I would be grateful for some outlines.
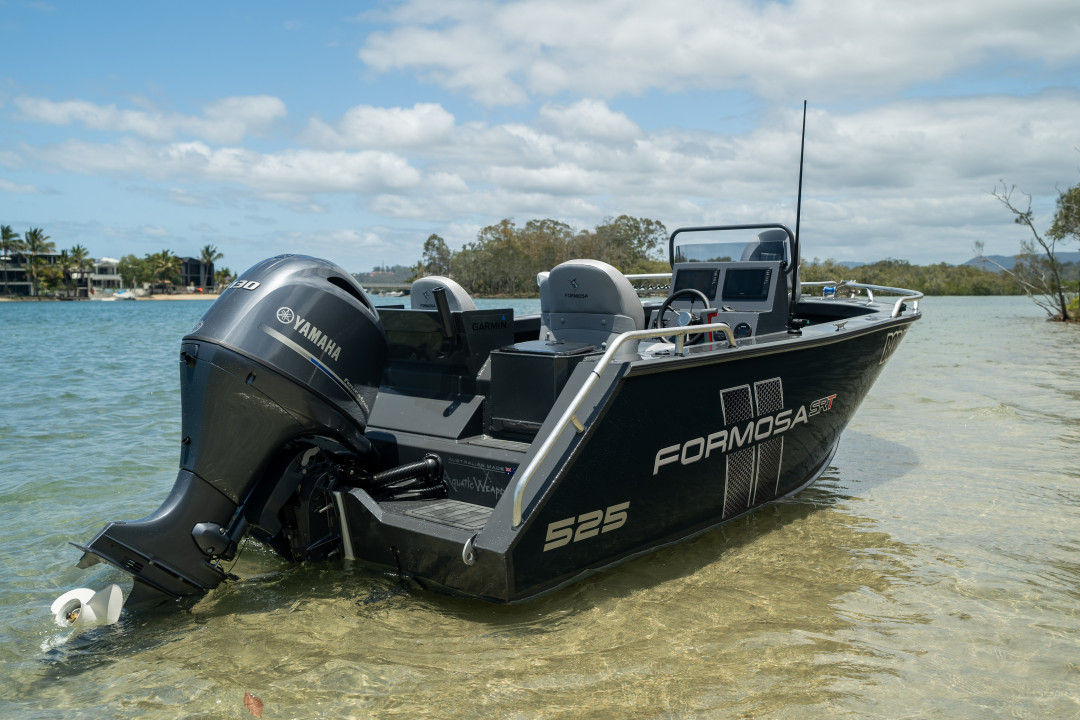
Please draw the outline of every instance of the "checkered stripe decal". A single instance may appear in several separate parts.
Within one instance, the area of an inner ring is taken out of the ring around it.
[[[728,454],[726,458],[726,476],[723,517],[729,517],[740,513],[748,509],[753,493],[755,463],[755,449],[748,447]],[[721,391],[721,399],[725,425],[736,425],[753,420],[754,414],[750,385],[745,385]]]
[[[755,482],[754,504],[760,503],[776,498],[783,452],[784,438],[780,436],[766,440],[757,446],[757,474]],[[782,382],[779,377],[769,380],[759,382],[754,384],[758,415],[774,415],[784,408]]]
[[[776,498],[783,455],[784,437],[776,437],[727,454],[725,466],[725,481],[723,517],[727,518],[743,512],[751,506]],[[783,410],[784,404],[782,381],[779,377],[754,383],[753,389],[748,385],[725,389],[720,393],[725,426],[742,426],[763,416],[774,415]]]

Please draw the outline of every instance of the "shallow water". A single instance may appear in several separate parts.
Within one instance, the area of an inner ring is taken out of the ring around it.
[[[108,520],[137,518],[158,507],[172,485],[179,451],[178,344],[208,305],[204,302],[0,304],[5,333],[0,352],[5,382],[0,420],[0,598],[6,611],[0,619],[0,716],[7,718],[100,717],[244,717],[244,689],[262,698],[265,717],[784,718],[851,716],[914,717],[1074,717],[1080,715],[1080,430],[1080,328],[1044,323],[1026,298],[932,298],[847,430],[832,466],[817,484],[790,502],[775,505],[697,539],[644,557],[529,604],[502,607],[436,595],[342,562],[302,566],[287,564],[255,545],[247,546],[233,569],[241,580],[218,588],[186,614],[123,618],[118,625],[71,636],[54,624],[47,606],[64,590],[122,580],[122,574],[100,565],[82,572],[74,567],[80,553],[66,543],[88,541]]]

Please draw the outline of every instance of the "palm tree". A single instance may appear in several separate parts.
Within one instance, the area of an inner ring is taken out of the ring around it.
[[[40,255],[47,253],[55,252],[55,245],[43,232],[40,228],[32,228],[24,234],[25,251],[29,254],[29,270],[31,278],[31,296],[37,296],[36,288],[39,265],[35,260]]]
[[[88,251],[84,246],[78,244],[70,249],[70,256],[74,264],[75,271],[79,273],[81,279],[85,279],[87,287],[87,295],[89,298],[90,290],[90,283],[89,274],[86,272],[90,266]],[[78,295],[77,287],[76,289],[76,295]]]
[[[214,262],[223,258],[223,254],[219,252],[213,245],[209,244],[202,248],[200,256],[200,274],[201,286],[206,290],[207,282],[207,273]],[[213,280],[212,276],[208,279]]]
[[[50,262],[49,259],[43,256],[33,258],[32,264],[37,278],[37,292],[39,296],[44,292],[54,292],[64,285],[64,276],[60,266],[56,261]]]
[[[71,295],[74,281],[73,272],[76,265],[73,257],[69,254],[67,250],[61,250],[55,266],[59,269],[63,283],[67,290],[67,294]]]
[[[129,288],[133,289],[137,288],[140,282],[144,282],[148,281],[150,256],[149,255],[144,258],[139,258],[133,254],[128,254],[119,260],[118,271],[121,277],[121,285],[126,281]]]
[[[181,259],[167,249],[149,256],[148,259],[150,263],[153,277],[163,283],[172,283],[174,278],[179,274],[181,267]]]
[[[8,267],[12,256],[23,251],[24,245],[18,233],[14,233],[9,225],[0,226],[0,252],[3,256],[4,270],[3,295],[8,295]]]

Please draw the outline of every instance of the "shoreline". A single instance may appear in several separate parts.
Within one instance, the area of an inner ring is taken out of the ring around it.
[[[189,293],[187,294],[178,294],[174,295],[162,294],[140,297],[135,298],[137,301],[150,300],[154,301],[165,300],[216,300],[220,294],[199,293]]]
[[[220,294],[198,293],[186,293],[184,294],[160,294],[137,297],[135,301],[159,301],[178,300],[182,301],[197,300],[216,300]],[[70,299],[64,299],[53,297],[0,297],[0,303],[17,302],[130,302],[126,300],[108,301],[84,298]]]

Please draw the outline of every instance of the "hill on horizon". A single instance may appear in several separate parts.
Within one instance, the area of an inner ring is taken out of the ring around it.
[[[988,260],[994,261],[1005,268],[1011,270],[1015,264],[1016,260],[1015,256],[995,255],[989,255],[984,259],[972,258],[960,265],[979,267],[995,272],[1000,272],[999,268]],[[1056,256],[1061,264],[1080,263],[1080,252],[1059,252]],[[852,268],[875,264],[880,261],[867,262],[861,261],[836,261],[837,265]],[[953,263],[947,263],[950,267]]]
[[[1016,260],[1015,256],[991,255],[984,259],[980,258],[973,258],[962,264],[979,267],[993,271],[1000,272],[999,268],[987,260],[991,260],[1002,267],[1011,270],[1015,264]],[[1056,254],[1058,261],[1064,264],[1080,262],[1080,252],[1060,252]]]

